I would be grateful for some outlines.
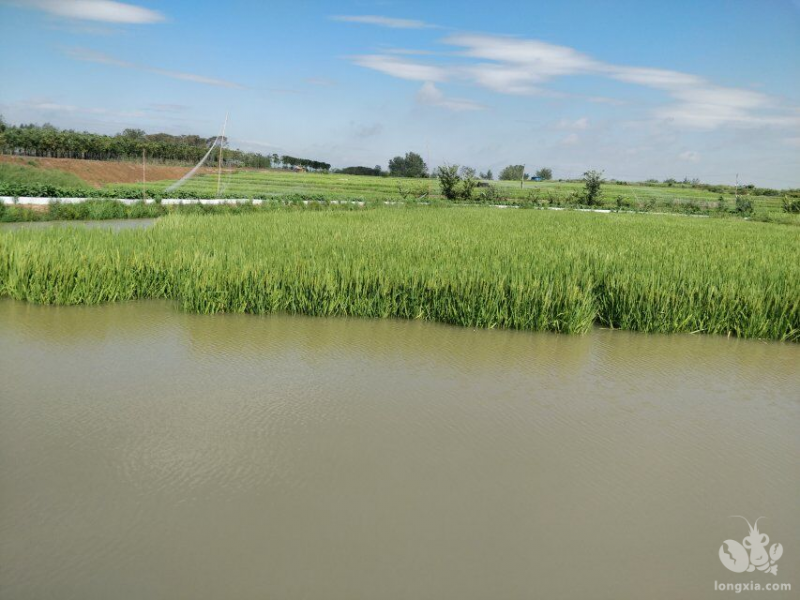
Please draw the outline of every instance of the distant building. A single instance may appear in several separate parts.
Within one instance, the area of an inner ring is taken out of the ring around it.
[[[531,179],[529,180],[534,181],[541,181],[543,180],[542,177],[537,176],[533,176],[529,178]]]

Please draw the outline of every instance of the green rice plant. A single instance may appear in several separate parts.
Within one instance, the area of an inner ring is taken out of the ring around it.
[[[576,333],[587,331],[593,325],[649,332],[697,332],[800,342],[800,240],[796,228],[731,219],[696,219],[627,213],[606,215],[565,211],[526,211],[471,207],[434,208],[404,205],[380,209],[311,211],[240,207],[211,217],[200,214],[170,213],[151,228],[119,231],[67,228],[0,231],[0,295],[38,303],[87,304],[148,298],[175,299],[184,309],[198,312],[301,313],[310,315],[421,319],[474,327],[496,327]]]

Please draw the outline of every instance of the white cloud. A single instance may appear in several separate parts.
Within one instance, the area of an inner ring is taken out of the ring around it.
[[[484,108],[482,105],[466,99],[454,98],[448,98],[437,88],[433,82],[425,82],[417,94],[417,101],[422,104],[443,108],[454,111],[467,111],[480,110]]]
[[[164,69],[130,62],[114,58],[105,54],[82,48],[70,48],[65,51],[66,55],[76,60],[109,65],[123,68],[134,69],[152,73],[176,79],[213,86],[237,89],[246,89],[242,85],[232,82],[200,75]]]
[[[691,162],[695,162],[699,161],[700,157],[699,153],[695,151],[691,151],[687,150],[688,151],[681,152],[677,157],[681,160]]]
[[[404,60],[396,57],[384,55],[360,55],[351,58],[357,65],[382,72],[391,76],[399,78],[420,81],[429,81],[440,82],[446,80],[446,72],[445,68]]]
[[[665,92],[672,101],[653,110],[650,117],[678,126],[693,129],[714,129],[722,127],[800,126],[800,113],[782,105],[766,94],[747,89],[719,86],[700,76],[664,69],[618,65],[603,62],[569,47],[551,44],[543,41],[505,36],[462,34],[446,36],[442,42],[458,48],[456,56],[477,61],[471,63],[435,64],[428,62],[414,62],[385,54],[377,54],[352,57],[355,63],[400,78],[429,82],[457,80],[488,89],[501,94],[554,97],[576,97],[544,88],[543,84],[559,77],[586,75],[605,78],[628,84],[641,86]],[[619,100],[589,95],[587,101],[620,104]]]
[[[453,35],[443,39],[444,43],[464,48],[460,53],[464,56],[485,59],[503,63],[524,66],[531,77],[541,80],[554,76],[590,72],[600,64],[588,56],[568,47],[555,45],[541,41],[500,36],[478,35]]]
[[[84,107],[47,101],[34,101],[24,103],[25,108],[45,113],[59,113],[82,114],[104,116],[108,116],[120,118],[132,118],[139,119],[147,117],[146,113],[138,110],[134,111],[118,111],[97,107]]]
[[[436,28],[437,26],[429,24],[423,21],[388,17],[375,15],[337,15],[330,18],[335,21],[374,25],[391,28],[402,29],[415,29]]]
[[[556,123],[556,127],[560,129],[564,129],[583,130],[587,129],[589,125],[589,121],[587,117],[582,117],[573,121],[568,119],[561,119]]]
[[[437,54],[435,52],[428,50],[415,49],[399,48],[388,48],[382,51],[388,54],[405,55],[413,55],[425,56]]]
[[[134,5],[110,0],[30,0],[26,2],[11,2],[16,5],[40,10],[56,16],[71,19],[96,21],[123,24],[144,24],[161,22],[165,20],[164,15],[160,12]]]
[[[571,133],[563,138],[559,143],[564,146],[572,146],[578,144],[580,140],[580,138],[577,133]]]

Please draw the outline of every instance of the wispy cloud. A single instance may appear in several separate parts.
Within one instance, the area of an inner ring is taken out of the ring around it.
[[[152,103],[148,105],[147,110],[158,112],[177,113],[186,111],[189,107],[185,105],[180,104],[158,103]]]
[[[399,29],[416,29],[437,28],[437,26],[418,20],[405,19],[374,15],[336,15],[329,18],[335,21],[374,25],[390,28]]]
[[[415,49],[401,48],[388,48],[382,51],[388,54],[404,55],[417,56],[425,56],[437,54],[435,52],[428,50]]]
[[[38,101],[34,100],[25,103],[25,108],[46,113],[61,113],[80,114],[132,119],[139,119],[147,117],[146,113],[140,110],[124,111],[120,111],[97,107],[86,107],[47,101],[47,100]]]
[[[748,89],[720,86],[700,76],[664,69],[612,64],[597,59],[570,47],[552,44],[540,40],[494,35],[456,34],[443,38],[442,43],[455,47],[455,56],[473,61],[443,64],[422,59],[413,60],[386,53],[350,57],[354,63],[398,78],[437,83],[456,80],[487,89],[500,94],[573,98],[578,97],[546,89],[545,84],[557,78],[567,76],[594,76],[664,92],[672,101],[651,111],[651,118],[691,129],[714,129],[724,126],[743,127],[766,126],[800,126],[800,113],[766,94]],[[585,100],[620,105],[619,100],[589,95]]]
[[[83,48],[69,48],[64,51],[66,55],[75,60],[109,65],[124,68],[138,70],[176,79],[207,85],[236,89],[245,89],[245,86],[232,82],[200,75],[164,69],[156,67],[134,63],[118,59],[102,53]]]
[[[696,151],[687,150],[687,151],[682,152],[678,155],[678,159],[689,162],[695,162],[699,161],[700,157],[699,153]]]
[[[412,61],[386,55],[360,55],[351,57],[354,63],[363,67],[379,71],[397,78],[419,81],[441,82],[447,80],[447,68]]]
[[[5,3],[21,7],[36,9],[58,17],[70,19],[95,21],[122,24],[146,24],[162,22],[166,20],[165,16],[160,12],[131,4],[107,0],[28,0],[24,2],[19,0],[12,0]]]
[[[429,81],[423,84],[417,94],[417,101],[422,104],[438,107],[454,111],[469,111],[480,110],[486,107],[470,100],[458,98],[454,98],[446,97],[443,92],[436,87],[434,83]]]
[[[562,119],[555,124],[558,129],[579,130],[583,130],[587,129],[589,125],[589,121],[587,117],[582,117],[576,120]]]

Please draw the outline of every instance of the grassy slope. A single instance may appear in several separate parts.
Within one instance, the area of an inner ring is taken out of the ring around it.
[[[583,332],[594,322],[625,329],[660,332],[701,332],[797,341],[800,331],[800,239],[795,228],[731,220],[685,219],[647,215],[605,215],[543,211],[505,211],[469,208],[386,208],[360,211],[279,211],[209,217],[171,215],[149,230],[119,232],[63,229],[0,232],[0,294],[35,302],[74,304],[161,297],[179,299],[186,309],[204,312],[227,311],[262,313],[281,311],[320,315],[419,318],[471,326]]]
[[[88,188],[87,183],[76,175],[55,169],[43,169],[33,165],[0,163],[0,181],[34,187],[39,186],[53,186],[75,188]]]

